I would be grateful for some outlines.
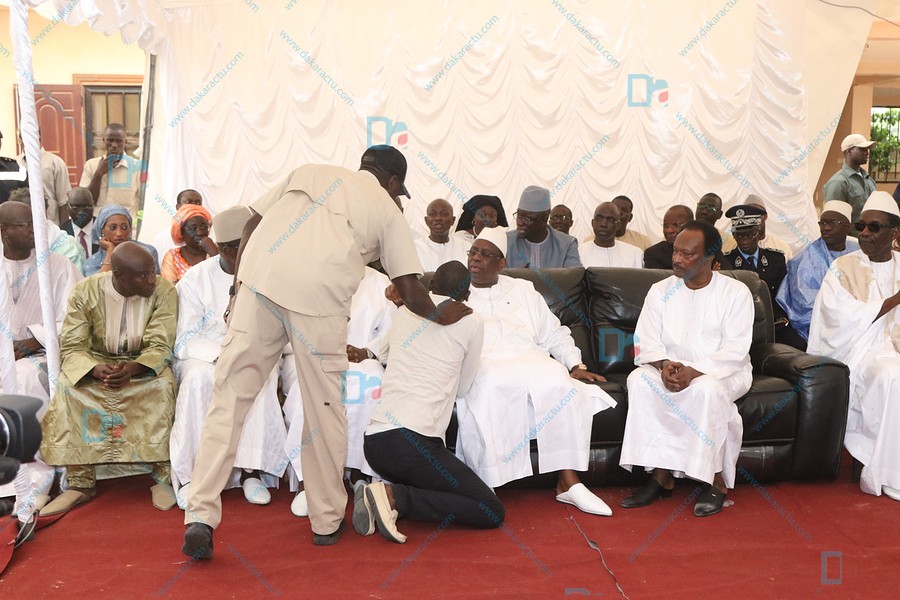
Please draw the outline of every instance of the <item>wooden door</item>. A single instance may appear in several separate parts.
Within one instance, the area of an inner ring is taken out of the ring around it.
[[[83,93],[81,85],[60,85],[38,84],[35,88],[35,101],[39,126],[41,133],[41,143],[45,150],[59,155],[65,162],[68,168],[70,182],[73,187],[78,185],[86,158],[85,153],[86,145],[83,111]],[[14,88],[16,121],[17,127],[20,120],[20,111],[17,90]]]

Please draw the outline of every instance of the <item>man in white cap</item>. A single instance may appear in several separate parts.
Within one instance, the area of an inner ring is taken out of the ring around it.
[[[818,223],[821,237],[808,245],[795,257],[787,263],[787,274],[781,284],[775,300],[783,308],[792,328],[805,340],[809,340],[809,328],[814,303],[825,276],[834,259],[860,249],[855,239],[847,239],[852,225],[851,220],[852,208],[847,202],[833,200],[825,203]]]
[[[251,216],[247,207],[234,207],[220,213],[212,220],[220,254],[189,270],[176,286],[178,294],[178,315],[173,365],[179,385],[174,422],[170,439],[170,457],[172,469],[172,480],[180,507],[185,508],[195,459],[212,394],[215,368],[227,330],[224,315],[235,270],[235,261],[244,226]],[[275,487],[286,466],[284,447],[286,431],[277,394],[278,374],[274,368],[249,412],[241,434],[233,469],[226,488],[241,486],[246,500],[252,504],[269,504],[271,497],[267,487]]]
[[[809,352],[829,356],[847,364],[850,370],[850,403],[844,444],[850,454],[864,466],[860,480],[861,491],[878,496],[882,493],[900,502],[900,307],[900,252],[892,251],[892,244],[900,238],[900,210],[889,193],[877,191],[870,195],[863,208],[857,227],[860,250],[836,259],[826,274],[814,307],[809,340]]]
[[[824,201],[841,200],[850,204],[853,208],[851,223],[857,223],[863,206],[869,196],[876,190],[876,183],[862,166],[868,162],[870,149],[876,142],[867,140],[861,134],[851,134],[844,138],[841,147],[844,157],[844,166],[828,180],[823,187]],[[852,230],[850,235],[857,235]]]
[[[516,230],[508,232],[508,240],[507,267],[538,269],[570,267],[582,267],[578,252],[578,243],[576,238],[552,228],[548,224],[551,209],[550,192],[545,188],[528,185],[522,193],[517,211],[513,214],[516,224]]]
[[[617,403],[599,387],[582,382],[604,381],[602,377],[588,371],[568,328],[562,325],[530,282],[499,274],[506,266],[507,234],[500,228],[484,228],[469,251],[468,267],[472,278],[472,288],[468,303],[484,321],[484,341],[480,366],[469,393],[458,400],[459,431],[457,454],[492,488],[533,474],[529,442],[536,438],[539,452],[538,467],[540,473],[559,472],[556,499],[588,513],[609,516],[612,510],[580,482],[576,471],[585,471],[588,466],[593,415]]]

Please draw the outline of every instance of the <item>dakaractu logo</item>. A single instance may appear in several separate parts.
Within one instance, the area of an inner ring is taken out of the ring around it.
[[[667,80],[661,79],[656,79],[647,74],[641,73],[632,73],[628,75],[628,107],[650,107],[654,105],[663,106],[667,106],[669,93]]]
[[[367,138],[367,147],[380,144],[389,145],[401,150],[407,148],[409,139],[409,134],[407,125],[401,121],[395,121],[384,116],[370,116],[366,118]]]

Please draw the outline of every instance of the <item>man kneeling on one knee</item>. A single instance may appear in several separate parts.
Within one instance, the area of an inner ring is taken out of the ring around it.
[[[360,535],[372,535],[376,527],[385,538],[401,544],[407,538],[395,528],[397,518],[436,522],[450,522],[482,528],[500,527],[505,515],[504,507],[490,488],[468,467],[445,448],[444,439],[456,396],[467,392],[478,368],[483,341],[484,324],[479,317],[472,314],[451,325],[436,328],[404,307],[397,313],[389,330],[387,353],[379,352],[389,362],[382,381],[381,403],[373,410],[364,440],[365,456],[372,468],[394,484],[374,483],[357,487],[354,499],[353,526]],[[466,267],[457,260],[438,267],[431,285],[431,293],[436,305],[448,298],[461,302],[469,297],[469,275]]]

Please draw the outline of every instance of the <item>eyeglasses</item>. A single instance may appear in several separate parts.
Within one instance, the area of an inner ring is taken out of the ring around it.
[[[703,203],[699,203],[701,204],[697,204],[697,209],[704,209],[716,212],[720,210],[716,205],[709,204]]]
[[[0,225],[0,227],[7,229],[26,229],[24,228],[30,229],[33,227],[33,223],[29,222],[25,222],[21,223],[14,223],[4,224]]]
[[[559,222],[566,222],[571,220],[572,218],[566,215],[551,215],[549,218],[550,221]]]
[[[230,242],[226,242],[218,243],[217,246],[219,250],[228,249],[238,249],[240,245],[240,240]]]
[[[77,205],[67,204],[68,208],[70,212],[85,212],[94,210],[92,205]]]
[[[498,255],[491,253],[489,253],[477,248],[472,248],[466,252],[469,257],[477,256],[481,256],[486,259],[502,259],[503,257],[502,255]]]
[[[740,232],[733,231],[732,234],[735,239],[749,239],[756,238],[760,231]]]
[[[868,228],[869,231],[875,234],[879,233],[882,228],[890,228],[890,225],[882,223],[875,221],[867,223],[861,221],[854,224],[855,231],[862,232]]]
[[[594,216],[592,220],[602,223],[614,224],[618,222],[617,218],[613,217]]]
[[[526,225],[529,225],[536,221],[538,221],[547,217],[531,217],[520,215],[518,211],[513,213],[513,217],[517,223],[522,223]]]
[[[827,226],[836,227],[847,223],[849,222],[844,220],[830,219],[823,219],[818,221],[818,225],[822,227]]]

